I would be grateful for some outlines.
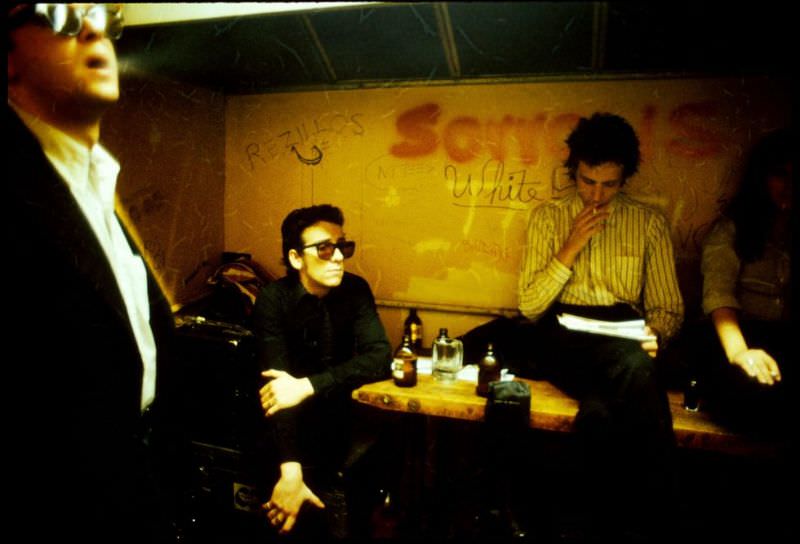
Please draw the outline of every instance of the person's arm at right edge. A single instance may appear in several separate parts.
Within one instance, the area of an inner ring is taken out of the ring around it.
[[[747,375],[758,380],[761,384],[772,385],[781,380],[781,376],[778,364],[770,354],[761,349],[749,347],[740,328],[737,311],[732,308],[722,307],[711,311],[711,318],[724,351],[729,362],[740,367]]]
[[[712,229],[704,240],[702,250],[703,300],[703,310],[710,316],[722,347],[729,362],[739,367],[749,376],[766,385],[771,385],[781,379],[780,369],[773,357],[762,349],[752,348],[748,345],[740,326],[738,314],[740,306],[735,294],[740,266],[740,261],[733,246],[735,229],[731,220],[721,219]]]

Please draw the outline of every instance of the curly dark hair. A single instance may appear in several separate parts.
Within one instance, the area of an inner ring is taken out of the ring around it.
[[[302,234],[305,229],[321,221],[329,222],[340,226],[344,226],[344,217],[342,212],[339,208],[329,204],[322,204],[294,210],[287,215],[281,226],[283,263],[287,271],[287,275],[295,277],[299,274],[289,263],[288,254],[291,249],[301,250],[303,243]]]
[[[762,256],[778,210],[769,193],[766,181],[771,175],[786,175],[786,164],[793,162],[791,127],[786,127],[769,133],[756,144],[750,153],[738,191],[723,213],[735,223],[735,239],[734,246],[738,256],[746,262],[755,261]]]
[[[620,116],[608,113],[595,113],[589,118],[581,118],[575,128],[566,140],[569,150],[569,155],[564,164],[569,171],[570,177],[574,180],[579,162],[583,162],[590,166],[595,166],[608,162],[616,163],[623,167],[623,182],[636,173],[641,160],[639,145],[639,140],[634,130],[626,120]]]

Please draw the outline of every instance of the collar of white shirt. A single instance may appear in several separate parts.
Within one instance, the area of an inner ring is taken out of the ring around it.
[[[88,148],[82,143],[8,101],[10,105],[17,113],[25,125],[29,128],[39,141],[45,154],[73,192],[83,194],[91,191],[100,202],[105,210],[113,210],[117,178],[120,170],[120,165],[100,143]]]

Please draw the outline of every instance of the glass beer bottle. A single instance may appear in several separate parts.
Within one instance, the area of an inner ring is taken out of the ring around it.
[[[417,353],[419,353],[422,347],[422,339],[423,333],[422,326],[422,322],[418,315],[416,308],[411,308],[409,314],[404,322],[404,334],[408,334],[410,337],[412,349]]]
[[[500,364],[493,352],[493,344],[489,343],[487,347],[487,351],[483,358],[479,361],[478,366],[479,370],[478,377],[478,383],[476,389],[477,394],[484,397],[488,396],[490,382],[500,381],[501,377],[501,371]]]
[[[395,385],[402,387],[411,387],[416,385],[417,381],[417,357],[411,346],[410,335],[404,334],[401,345],[395,353],[392,365],[392,373]]]

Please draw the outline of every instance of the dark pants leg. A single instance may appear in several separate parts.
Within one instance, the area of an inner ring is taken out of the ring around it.
[[[556,385],[581,402],[574,426],[584,453],[584,489],[580,492],[585,508],[593,522],[593,531],[613,531],[628,527],[635,521],[644,522],[643,531],[657,532],[670,497],[674,494],[674,456],[675,442],[667,396],[658,379],[655,361],[641,349],[639,342],[628,340],[568,331],[552,320],[542,324],[546,331],[547,356],[544,364],[546,376]]]

